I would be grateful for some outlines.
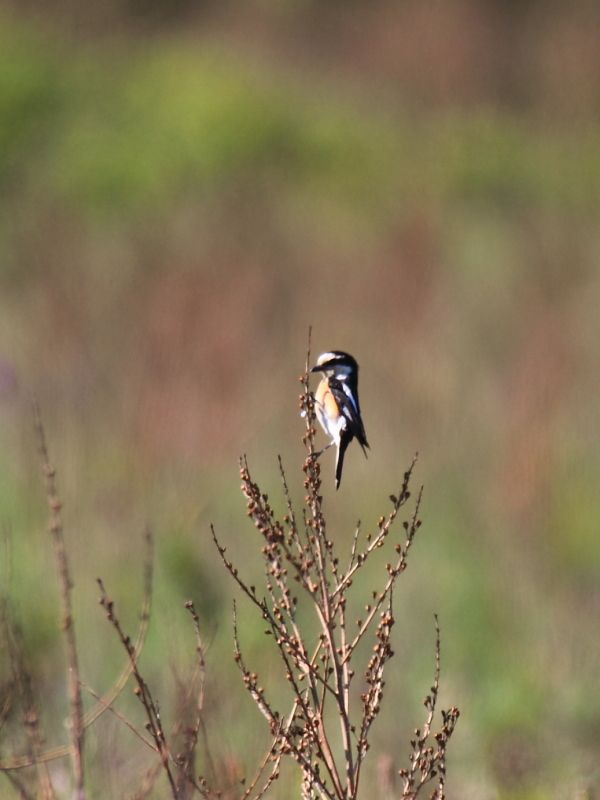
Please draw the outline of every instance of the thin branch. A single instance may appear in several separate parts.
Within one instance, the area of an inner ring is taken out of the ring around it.
[[[366,535],[364,548],[359,547],[360,521],[356,526],[345,571],[340,569],[340,559],[333,540],[328,537],[321,493],[320,453],[315,450],[315,402],[309,386],[310,330],[306,362],[301,381],[300,410],[305,422],[302,440],[307,451],[303,464],[305,496],[301,519],[295,512],[281,457],[278,461],[286,512],[281,522],[274,512],[267,495],[252,478],[245,455],[240,460],[240,474],[249,517],[260,535],[266,586],[261,592],[244,580],[211,526],[212,537],[227,571],[267,625],[281,660],[283,675],[293,695],[293,708],[285,723],[267,698],[256,673],[249,671],[242,656],[235,605],[233,625],[234,655],[247,689],[269,726],[273,740],[242,800],[248,800],[257,791],[260,799],[278,774],[282,757],[292,757],[302,772],[301,791],[302,800],[357,800],[362,765],[369,747],[368,735],[382,705],[385,667],[394,654],[390,641],[393,626],[392,597],[394,586],[407,565],[408,554],[420,524],[419,515],[422,491],[418,494],[411,520],[403,522],[406,538],[394,546],[397,557],[386,565],[387,574],[381,589],[372,592],[372,600],[365,606],[366,618],[358,621],[354,636],[349,634],[347,614],[350,590],[359,571],[374,552],[385,545],[400,510],[410,498],[409,486],[417,456],[412,462],[403,479],[398,496],[390,496],[392,507],[386,518],[380,516],[376,533]],[[364,675],[365,687],[357,714],[350,687],[355,672],[356,648],[373,624],[375,641]],[[443,730],[435,736],[440,748],[425,762],[425,749],[417,761],[430,777],[443,771],[445,741],[449,740],[458,711],[445,712]],[[313,610],[318,624],[316,644],[304,621],[303,604]],[[292,589],[292,578],[304,589],[297,595]],[[442,800],[443,781],[441,777],[436,800]],[[261,778],[271,761],[272,766],[266,781]],[[426,737],[431,736],[431,719],[425,726]]]
[[[242,674],[247,689],[263,715],[268,722],[272,733],[282,732],[282,728],[280,723],[281,715],[273,709],[265,697],[264,689],[258,685],[258,676],[247,668],[243,659],[239,641],[237,622],[237,613],[234,602],[234,657]],[[291,733],[283,737],[290,754],[304,770],[310,772],[312,777],[322,794],[331,800],[339,796],[340,786],[339,777],[335,771],[335,764],[332,765],[332,771],[330,777],[336,787],[336,794],[332,793],[314,771],[310,759],[306,757],[303,746],[297,746]],[[305,724],[304,732],[315,745],[320,748],[322,744],[313,732],[312,721],[312,716],[303,696],[303,692],[298,689],[295,695],[303,712]],[[320,752],[324,763],[330,770],[330,764],[324,752]]]
[[[269,748],[260,763],[253,778],[245,790],[240,800],[247,800],[252,794],[256,788],[269,762],[272,762],[272,767],[270,773],[262,787],[254,796],[254,800],[260,800],[265,794],[272,784],[279,776],[279,771],[280,765],[283,755],[280,745],[282,736],[287,733],[294,719],[298,706],[298,700],[295,699],[292,709],[286,721],[278,731],[274,737]]]
[[[194,768],[195,754],[198,742],[200,731],[202,731],[205,743],[205,750],[211,781],[215,780],[216,774],[212,757],[210,751],[203,717],[205,676],[205,661],[204,648],[200,628],[200,621],[192,600],[185,602],[185,606],[191,617],[193,622],[196,641],[196,661],[192,678],[189,682],[189,688],[184,700],[186,707],[193,702],[194,716],[191,725],[186,726],[183,752],[177,755],[177,762],[186,781],[195,787]],[[204,788],[198,790],[204,793]]]
[[[159,711],[148,685],[140,673],[135,656],[135,652],[129,636],[126,635],[114,610],[114,603],[109,597],[101,579],[97,579],[101,594],[100,603],[106,612],[107,618],[114,628],[122,644],[129,656],[132,667],[133,674],[137,684],[136,693],[146,713],[148,721],[148,728],[155,742],[164,769],[166,773],[174,800],[178,797],[177,789],[170,763],[170,757],[167,743]]]
[[[6,574],[3,584],[5,588],[0,595],[0,624],[1,638],[8,652],[13,683],[21,700],[23,725],[31,748],[32,760],[36,760],[44,747],[44,735],[41,724],[38,706],[35,696],[31,671],[27,663],[21,631],[13,617],[8,593],[12,580],[12,555],[10,530],[7,526],[3,526],[2,542],[5,550],[5,557],[4,561]],[[41,800],[54,800],[54,792],[47,765],[38,763],[36,767],[40,792]],[[10,710],[12,701],[11,692],[7,692],[0,714],[0,727],[4,724]]]
[[[39,452],[46,483],[46,493],[50,516],[49,530],[51,534],[59,579],[62,610],[61,626],[64,633],[67,658],[67,674],[70,714],[71,754],[76,800],[85,800],[83,751],[84,743],[83,706],[80,683],[78,655],[71,599],[73,585],[70,573],[66,545],[64,537],[61,515],[62,504],[57,492],[55,468],[51,466],[46,441],[45,433],[38,404],[34,401],[33,408],[35,429],[37,435]]]
[[[140,733],[134,725],[122,714],[110,705],[106,705],[104,709],[112,714],[124,725],[147,747],[155,753],[158,753],[157,747],[152,742]],[[104,704],[103,698],[94,691],[93,688],[88,685],[84,682],[80,683],[84,690],[100,703]]]
[[[151,611],[153,590],[154,552],[153,536],[149,527],[144,530],[145,553],[143,575],[143,596],[140,614],[140,623],[133,648],[134,652],[134,661],[137,661],[142,651],[148,629]],[[122,692],[133,670],[131,659],[129,659],[114,683],[99,699],[97,705],[84,715],[84,726],[87,727],[94,723],[99,716],[111,705]]]
[[[397,497],[393,495],[389,496],[393,506],[387,518],[381,517],[379,521],[379,530],[375,537],[368,536],[369,546],[361,553],[356,553],[355,546],[357,530],[353,544],[350,565],[347,571],[334,591],[332,596],[336,597],[343,593],[347,586],[349,586],[352,578],[358,569],[362,567],[368,558],[374,551],[382,546],[395,520],[400,509],[410,499],[409,483],[418,455],[414,456],[410,468],[405,472],[403,484]]]
[[[425,699],[424,705],[428,712],[422,729],[415,729],[415,737],[411,742],[410,768],[398,770],[404,782],[402,800],[416,800],[422,788],[437,776],[437,786],[431,796],[432,800],[443,800],[446,772],[445,758],[447,745],[454,730],[460,714],[458,709],[453,707],[447,711],[442,711],[442,728],[434,735],[435,745],[429,744],[434,716],[439,692],[441,639],[438,617],[434,615],[436,636],[435,645],[435,657],[434,680],[429,693]]]
[[[395,565],[387,564],[386,568],[389,576],[382,591],[376,595],[375,601],[364,621],[360,622],[358,631],[352,641],[346,649],[344,660],[349,660],[361,639],[369,627],[384,601],[390,593],[398,576],[405,570],[407,562],[407,556],[417,530],[421,524],[418,517],[422,496],[422,486],[410,522],[407,526],[407,538],[403,547],[398,544],[399,556]]]
[[[84,716],[84,727],[86,728],[93,724],[112,704],[121,693],[133,671],[131,659],[128,659],[127,663],[111,688],[101,696],[99,701]],[[70,755],[70,747],[66,745],[60,745],[45,750],[34,757],[23,755],[0,761],[0,771],[22,769],[66,757]],[[150,614],[152,591],[151,568],[145,567],[145,587],[139,626],[134,645],[134,659],[136,662],[142,651],[148,629]],[[146,539],[149,543],[149,562],[151,566],[151,539]]]
[[[55,796],[47,765],[40,762],[38,758],[43,749],[44,740],[39,711],[35,696],[31,671],[27,663],[20,629],[10,616],[8,599],[3,596],[0,603],[0,625],[2,629],[2,636],[8,651],[13,681],[21,701],[22,711],[22,723],[28,739],[31,753],[30,760],[35,763],[42,800],[54,800]]]

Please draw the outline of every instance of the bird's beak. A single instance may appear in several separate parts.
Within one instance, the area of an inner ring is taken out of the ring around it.
[[[313,367],[312,367],[310,371],[312,373],[323,371],[323,367],[318,365],[317,365]]]

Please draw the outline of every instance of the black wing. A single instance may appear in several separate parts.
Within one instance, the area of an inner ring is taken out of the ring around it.
[[[369,447],[360,413],[357,394],[352,392],[351,388],[346,383],[335,378],[329,378],[329,388],[335,399],[341,412],[347,421],[346,437],[343,433],[341,438],[347,438],[346,447],[354,436],[356,437],[366,455],[365,447]]]

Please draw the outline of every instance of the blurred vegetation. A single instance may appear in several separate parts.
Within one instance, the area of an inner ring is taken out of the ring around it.
[[[463,711],[450,758],[449,797],[513,800],[596,796],[599,787],[600,721],[598,612],[600,567],[599,339],[600,55],[595,34],[600,18],[596,4],[457,2],[437,4],[269,2],[178,4],[111,2],[91,11],[64,0],[50,11],[41,2],[3,7],[0,32],[0,524],[10,531],[10,580],[31,659],[43,693],[48,742],[63,741],[64,698],[56,590],[50,573],[44,497],[31,430],[30,395],[40,399],[61,491],[76,583],[75,598],[85,680],[100,690],[109,684],[122,659],[96,603],[95,577],[100,573],[134,629],[141,588],[142,529],[150,523],[157,538],[157,582],[152,626],[143,659],[167,704],[172,670],[193,659],[193,637],[181,603],[193,596],[210,640],[208,700],[215,748],[226,764],[243,762],[248,770],[259,750],[254,709],[244,695],[231,658],[230,590],[208,539],[210,520],[252,570],[260,568],[238,490],[237,456],[246,451],[256,476],[277,495],[276,452],[291,471],[301,456],[296,400],[308,323],[313,323],[316,350],[340,347],[355,354],[361,365],[361,400],[373,456],[349,452],[343,488],[326,496],[330,521],[342,537],[351,535],[356,518],[372,519],[418,449],[419,476],[425,484],[424,529],[399,593],[398,672],[391,701],[376,730],[378,750],[400,760],[394,748],[414,726],[431,671],[433,610],[441,613],[444,694]],[[88,741],[98,797],[119,796],[143,772],[145,754],[114,721],[103,720]],[[262,631],[247,624],[247,657],[268,672]],[[106,763],[121,765],[110,788],[100,783]]]

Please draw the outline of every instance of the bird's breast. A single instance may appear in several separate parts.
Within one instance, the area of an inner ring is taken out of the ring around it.
[[[346,423],[345,419],[341,413],[337,402],[329,387],[326,378],[319,385],[315,393],[315,411],[318,419],[325,432],[331,437],[334,442],[339,443],[340,431],[344,428]]]
[[[320,409],[323,414],[331,420],[336,420],[340,415],[340,410],[333,394],[330,389],[327,381],[323,379],[320,383],[315,394],[315,399],[317,408]]]

